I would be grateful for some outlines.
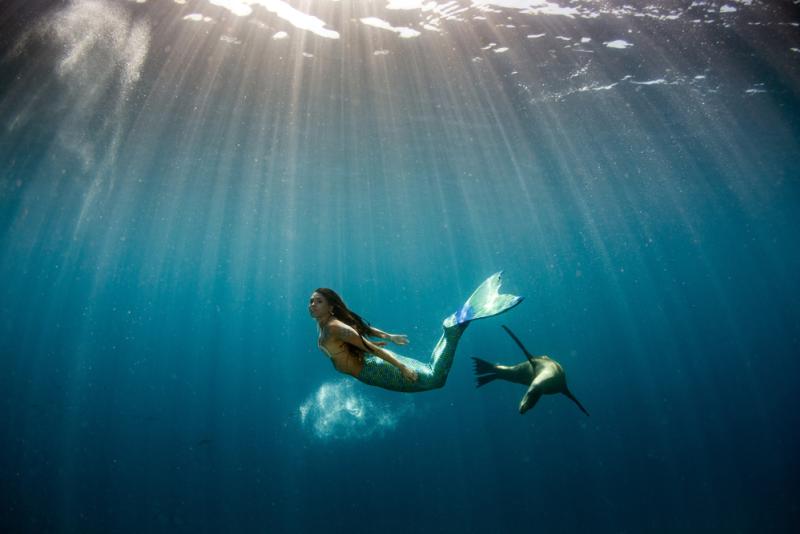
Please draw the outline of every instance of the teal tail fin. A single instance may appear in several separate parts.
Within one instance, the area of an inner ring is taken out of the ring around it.
[[[473,320],[494,316],[509,310],[520,303],[524,298],[519,296],[499,293],[502,272],[498,272],[486,279],[473,293],[462,307],[444,321],[444,327],[451,327],[458,324],[463,324]]]

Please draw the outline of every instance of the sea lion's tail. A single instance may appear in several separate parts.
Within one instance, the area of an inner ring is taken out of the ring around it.
[[[473,357],[474,369],[476,376],[476,387],[480,387],[498,378],[495,364],[486,361],[478,358]]]
[[[473,320],[494,316],[507,311],[522,302],[523,297],[509,294],[499,294],[502,272],[497,272],[488,278],[476,289],[459,310],[445,319],[443,327],[448,328],[456,325],[468,323]]]
[[[585,415],[589,416],[588,412],[582,405],[578,400],[569,390],[565,388],[563,392],[563,394],[576,403],[576,404]]]

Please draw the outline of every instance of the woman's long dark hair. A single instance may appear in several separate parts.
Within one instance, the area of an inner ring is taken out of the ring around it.
[[[371,327],[363,318],[348,308],[341,297],[333,290],[329,288],[317,288],[315,292],[321,294],[332,308],[332,313],[335,318],[353,328],[359,335],[362,339],[366,336],[370,336]],[[364,351],[346,343],[349,352],[360,359],[364,359]]]

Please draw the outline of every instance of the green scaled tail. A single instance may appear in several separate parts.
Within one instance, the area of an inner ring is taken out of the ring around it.
[[[447,328],[460,324],[464,324],[474,320],[494,316],[509,310],[520,303],[524,298],[519,296],[499,293],[502,272],[498,272],[486,279],[473,293],[461,308],[445,320],[443,326]]]

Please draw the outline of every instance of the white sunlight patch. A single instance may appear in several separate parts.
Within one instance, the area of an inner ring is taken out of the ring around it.
[[[351,379],[343,379],[322,384],[318,390],[307,398],[299,408],[300,419],[302,426],[316,437],[323,440],[340,440],[363,439],[376,435],[381,435],[396,428],[400,419],[413,410],[413,404],[406,399],[392,404],[384,404],[372,399]]]
[[[625,49],[634,45],[622,39],[617,39],[617,40],[606,42],[604,42],[604,45],[609,48],[620,49]]]
[[[667,84],[666,80],[662,78],[653,80],[645,81],[631,81],[630,83],[637,85],[660,85]]]
[[[315,34],[325,38],[336,39],[340,37],[339,33],[325,27],[326,23],[318,18],[298,10],[283,0],[209,0],[210,3],[224,8],[237,16],[244,17],[251,15],[253,11],[253,6],[260,6],[293,25],[297,28],[310,31]]]
[[[375,17],[366,17],[360,19],[363,24],[374,27],[391,31],[399,34],[400,37],[405,38],[411,38],[419,36],[420,32],[407,27],[395,27],[386,21]]]
[[[211,18],[198,13],[193,13],[183,17],[183,20],[195,22],[212,22]]]

